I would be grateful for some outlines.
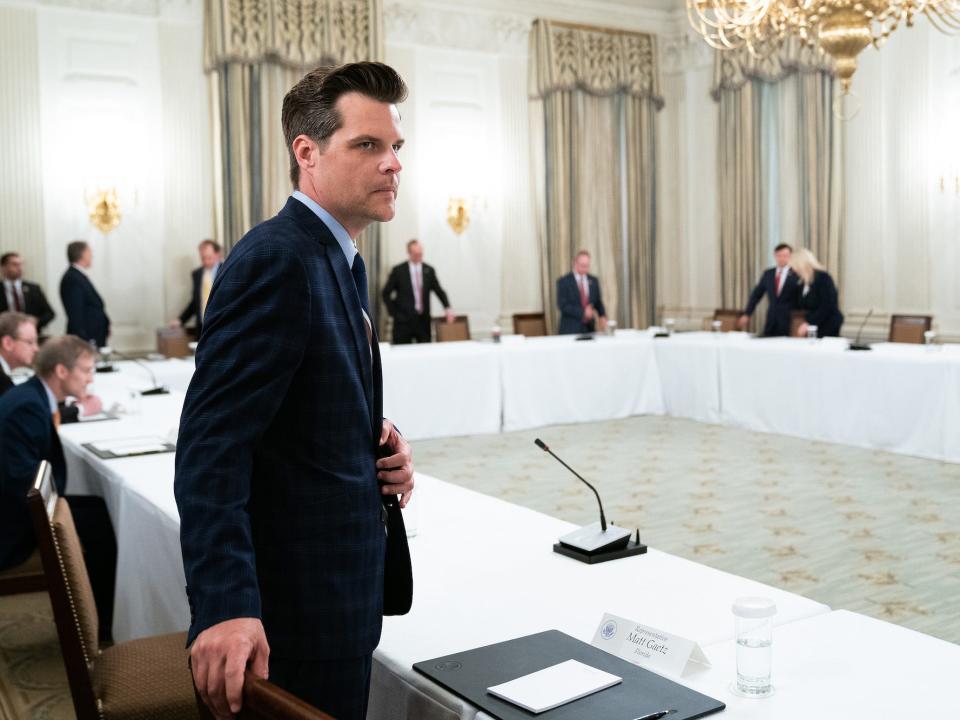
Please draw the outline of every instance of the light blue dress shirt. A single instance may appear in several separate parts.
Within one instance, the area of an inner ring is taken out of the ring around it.
[[[343,226],[330,214],[311,198],[300,191],[296,190],[292,193],[292,197],[298,200],[310,209],[324,223],[334,236],[342,250],[349,266],[352,270],[354,260],[358,252],[355,244]]]

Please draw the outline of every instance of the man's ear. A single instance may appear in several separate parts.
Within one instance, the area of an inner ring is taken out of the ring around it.
[[[308,170],[313,168],[316,162],[316,157],[319,153],[319,149],[317,143],[307,135],[301,134],[296,137],[293,142],[291,147],[295,158],[301,170]]]

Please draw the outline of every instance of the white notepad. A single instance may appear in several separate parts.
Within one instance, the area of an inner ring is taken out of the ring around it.
[[[622,682],[622,678],[592,667],[572,659],[564,662],[487,689],[489,693],[534,713],[544,712],[613,686]]]
[[[119,457],[149,453],[165,452],[168,448],[166,443],[160,437],[142,437],[138,438],[105,440],[91,443],[91,446],[102,452],[109,452]]]

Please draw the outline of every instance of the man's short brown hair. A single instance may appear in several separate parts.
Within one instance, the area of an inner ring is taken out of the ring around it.
[[[0,313],[0,338],[5,337],[18,338],[17,334],[21,325],[28,323],[33,324],[35,327],[38,321],[32,316],[23,313],[11,311]]]
[[[579,250],[578,250],[574,257],[574,261],[575,260],[582,256],[587,256],[585,257],[590,258],[590,253],[585,249],[581,249]]]
[[[286,95],[283,102],[281,120],[290,159],[290,177],[294,188],[299,188],[300,169],[292,148],[293,141],[300,135],[307,135],[322,147],[332,134],[341,127],[342,119],[336,108],[336,103],[343,94],[356,92],[383,103],[398,104],[407,97],[407,87],[397,72],[388,65],[377,62],[357,62],[331,67],[319,67],[306,74]]]
[[[202,250],[204,246],[210,246],[213,251],[217,253],[221,253],[221,245],[215,241],[211,239],[205,239],[200,242],[198,246],[198,250]]]
[[[84,253],[89,246],[88,243],[82,240],[77,240],[70,242],[67,246],[67,256],[69,264],[74,264],[80,261]]]
[[[57,365],[62,365],[69,370],[72,370],[80,358],[87,355],[95,357],[96,352],[88,343],[73,335],[65,335],[49,339],[42,345],[34,361],[34,369],[37,375],[42,378],[48,378],[52,376]]]
[[[409,240],[406,245],[407,250],[409,253],[409,251],[414,244],[419,244],[419,240],[415,238],[410,240]]]

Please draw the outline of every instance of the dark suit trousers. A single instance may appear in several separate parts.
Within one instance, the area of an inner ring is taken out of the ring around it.
[[[269,680],[275,684],[314,706],[338,720],[365,720],[370,686],[372,655],[368,654],[359,658],[338,659],[329,661],[293,660],[271,657],[269,661]]]
[[[83,550],[85,561],[97,609],[101,640],[111,639],[113,616],[117,553],[117,547],[111,521],[103,499],[95,496],[75,496],[69,495],[65,497],[69,505]]]
[[[410,320],[398,321],[394,319],[392,344],[408,344],[414,341],[421,343],[427,343],[431,342],[431,319],[429,314],[425,313]]]

